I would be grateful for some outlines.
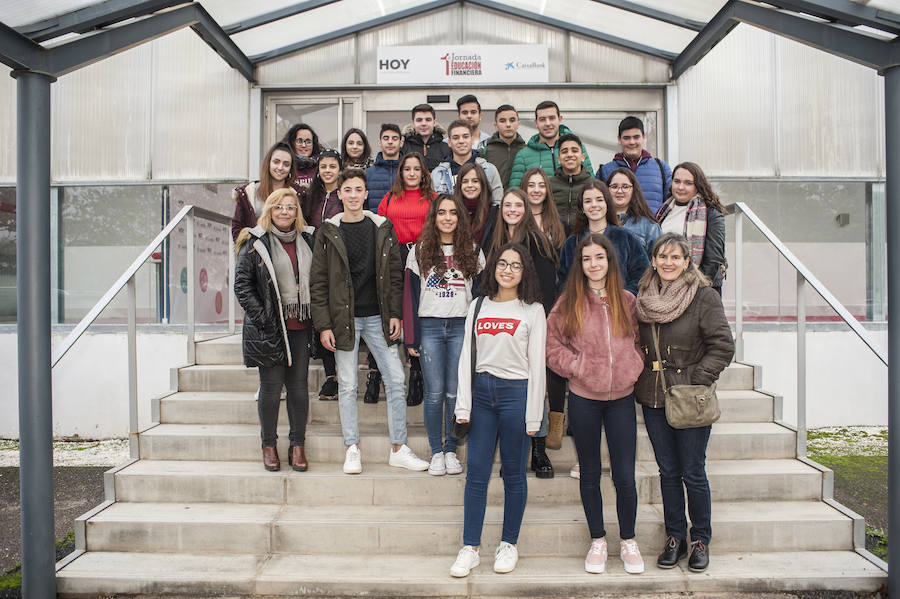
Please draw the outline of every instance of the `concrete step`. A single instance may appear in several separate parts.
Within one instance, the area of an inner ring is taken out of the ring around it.
[[[237,424],[204,425],[200,424],[160,424],[140,434],[140,456],[145,459],[234,461],[239,460],[259,461],[261,455],[258,425]],[[707,456],[710,460],[733,459],[772,459],[795,457],[795,432],[773,423],[717,423],[713,426]],[[309,425],[307,429],[306,448],[307,457],[313,465],[323,462],[342,462],[345,456],[345,448],[339,425]],[[361,446],[364,468],[367,464],[387,462],[390,446],[385,425],[360,425]],[[423,426],[408,426],[408,444],[419,457],[430,457],[430,450]],[[561,449],[547,453],[553,462],[565,465],[577,461],[571,438],[565,438]],[[637,432],[637,460],[642,461],[654,461],[654,455],[645,429],[639,425]],[[278,448],[281,456],[286,456],[288,448],[288,430],[284,427],[278,427]],[[462,447],[459,452],[462,460],[466,451]]]
[[[279,473],[266,472],[259,462],[242,461],[230,462],[141,460],[115,473],[116,500],[133,502],[240,503],[317,505],[462,505],[466,475],[437,477],[394,468],[384,464],[369,464],[363,474],[355,476],[344,475],[338,462],[316,464],[306,473],[292,472],[285,463]],[[768,500],[812,500],[821,497],[822,476],[820,472],[795,459],[780,460],[713,460],[706,463],[713,501]],[[569,464],[559,463],[555,479],[538,479],[529,473],[529,504],[579,504],[580,498],[578,481],[567,476]],[[655,462],[637,462],[635,470],[639,504],[661,503],[658,470]],[[609,506],[615,503],[615,492],[607,470],[600,482],[604,500]],[[502,485],[494,484],[489,487],[489,504],[501,505],[503,501]]]
[[[656,568],[652,560],[658,548],[644,548],[646,571],[640,575],[626,574],[616,552],[611,552],[607,572],[600,576],[584,573],[582,557],[522,557],[513,575],[500,575],[492,572],[492,547],[482,548],[482,563],[464,580],[448,576],[453,556],[411,555],[332,556],[287,554],[270,556],[257,554],[223,555],[200,554],[91,552],[78,557],[57,574],[57,589],[61,598],[78,595],[104,596],[116,594],[219,596],[248,596],[437,597],[563,597],[596,595],[599,586],[611,596],[669,593],[767,593],[783,591],[831,590],[873,592],[886,582],[886,573],[852,551],[823,551],[768,553],[721,553],[712,548],[710,568],[703,574],[690,573],[685,564],[668,571]]]
[[[142,503],[117,502],[87,521],[86,540],[88,551],[209,552],[228,554],[251,553],[293,553],[327,555],[420,554],[425,546],[429,554],[452,556],[459,550],[463,518],[463,506],[311,506],[216,503]],[[798,502],[718,502],[713,505],[713,551],[724,552],[827,551],[852,549],[852,521],[838,511],[819,501]],[[581,504],[562,505],[528,505],[518,543],[521,556],[582,556],[590,540]],[[636,532],[639,545],[650,548],[665,538],[661,505],[639,505]],[[490,548],[499,544],[504,507],[490,504],[486,509],[482,542]],[[606,508],[604,518],[609,539],[619,537],[614,505]]]
[[[253,392],[258,388],[259,382],[257,370],[237,364],[199,364],[180,369],[178,375],[179,391],[242,391]],[[742,364],[732,363],[721,375],[717,386],[719,390],[753,389],[753,368]],[[311,392],[317,392],[324,381],[324,371],[318,362],[312,362],[309,373],[309,385]],[[359,388],[361,393],[364,389],[367,367],[360,365]]]
[[[251,392],[224,392],[179,392],[160,400],[160,419],[161,423],[194,424],[258,424],[257,404]],[[771,422],[773,418],[773,397],[751,390],[718,391],[722,415],[720,422]],[[309,422],[316,424],[340,424],[337,402],[318,400],[317,389],[311,389],[310,399]],[[360,424],[387,424],[387,410],[384,401],[377,404],[358,403]],[[409,424],[423,424],[423,409],[421,405],[407,408],[407,420]],[[283,407],[280,411],[279,422],[286,425],[288,421]],[[642,423],[644,417],[641,409],[637,407],[637,420]]]

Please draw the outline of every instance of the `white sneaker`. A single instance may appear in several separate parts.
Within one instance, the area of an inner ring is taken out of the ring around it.
[[[450,570],[450,574],[455,577],[464,577],[468,576],[472,568],[477,567],[480,563],[480,557],[478,551],[469,545],[465,545],[459,552],[455,561]]]
[[[625,572],[632,574],[638,574],[644,572],[644,563],[635,539],[620,540],[620,556],[624,564]]]
[[[431,463],[428,468],[428,474],[435,476],[441,476],[447,473],[445,462],[445,456],[443,452],[439,452],[432,455]]]
[[[592,539],[592,544],[586,556],[584,565],[586,572],[590,573],[599,574],[604,573],[607,560],[608,550],[606,539],[604,538]]]
[[[429,467],[429,462],[418,458],[410,448],[404,443],[399,450],[395,451],[391,450],[389,460],[389,466],[400,467],[415,471],[426,471]]]
[[[361,453],[357,444],[352,444],[347,448],[345,460],[343,466],[343,472],[347,474],[358,474],[362,472],[361,457]]]
[[[504,541],[501,541],[495,553],[494,571],[497,573],[508,573],[513,571],[517,564],[518,559],[517,546]]]
[[[569,476],[575,479],[580,479],[580,464],[576,462],[571,468],[569,474]]]
[[[446,469],[447,474],[454,475],[462,473],[463,469],[462,465],[459,460],[455,452],[447,452],[444,457],[445,461]]]

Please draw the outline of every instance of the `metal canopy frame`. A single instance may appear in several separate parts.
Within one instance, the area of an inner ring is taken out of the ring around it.
[[[200,4],[190,4],[183,7],[161,13],[124,25],[81,37],[75,40],[49,48],[45,48],[0,22],[0,61],[16,70],[28,70],[46,73],[54,77],[58,77],[151,40],[189,26],[228,63],[250,81],[254,80],[254,67],[250,61],[230,38],[221,29]]]
[[[17,32],[39,43],[69,33],[84,33],[128,19],[140,17],[175,6],[187,3],[192,0],[142,0],[138,2],[131,0],[106,0],[106,1],[55,17],[16,28]]]
[[[254,17],[222,27],[225,33],[230,35],[257,27],[285,18],[297,15],[307,11],[334,3],[340,0],[307,0],[297,4]]]
[[[707,23],[690,19],[652,8],[627,0],[593,0],[594,2],[606,5],[673,25],[699,32],[704,28]]]
[[[763,6],[743,0],[730,0],[674,61],[672,78],[676,79],[703,57],[739,23],[745,23],[777,34],[809,46],[883,72],[887,68],[900,64],[900,42],[880,40],[867,34],[849,29],[843,24],[839,25],[820,22],[781,10]],[[778,0],[785,4],[790,3],[803,4],[808,15],[812,12],[812,0]],[[850,13],[840,13],[841,22],[852,19]],[[849,24],[860,24],[851,20]],[[833,4],[835,0],[826,0]]]
[[[804,13],[845,25],[863,25],[895,34],[900,35],[900,16],[878,9],[871,8],[849,0],[763,0],[768,4],[784,9]]]

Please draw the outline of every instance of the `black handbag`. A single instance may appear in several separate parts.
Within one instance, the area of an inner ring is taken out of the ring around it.
[[[484,300],[484,295],[476,299],[476,304],[472,320],[472,328],[470,353],[471,383],[474,389],[476,370],[476,335],[475,333],[477,318]],[[459,423],[456,419],[456,415],[454,414],[452,423],[453,427],[453,433],[456,438],[459,445],[463,445],[465,442],[471,427],[471,411],[469,422]]]

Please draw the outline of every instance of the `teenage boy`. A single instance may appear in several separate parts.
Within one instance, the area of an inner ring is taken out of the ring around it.
[[[666,162],[652,156],[645,148],[646,139],[642,120],[633,116],[628,116],[620,122],[618,129],[618,141],[622,151],[616,154],[612,161],[602,165],[597,174],[597,178],[605,181],[614,170],[623,167],[631,169],[637,178],[644,196],[651,211],[655,214],[666,198],[672,179],[671,168]]]
[[[524,139],[517,133],[520,123],[516,109],[507,103],[496,109],[494,117],[494,126],[496,131],[487,141],[482,152],[483,157],[497,168],[505,189],[509,189],[509,181],[513,163],[517,154],[526,145]]]
[[[472,150],[472,134],[470,125],[467,121],[457,120],[452,122],[448,128],[448,134],[452,153],[448,160],[440,163],[431,173],[433,190],[438,194],[453,194],[459,170],[463,164],[473,161],[483,169],[489,181],[492,197],[492,203],[498,206],[501,202],[503,193],[503,185],[499,174],[495,166],[477,154],[479,153]]]
[[[480,150],[491,136],[480,131],[480,123],[482,119],[482,113],[480,104],[474,95],[469,94],[461,97],[457,100],[458,120],[468,121],[472,129],[473,149]]]
[[[514,161],[508,187],[518,187],[525,172],[531,168],[540,167],[551,177],[559,167],[558,156],[558,141],[561,136],[571,133],[570,129],[562,124],[562,119],[557,103],[548,100],[538,104],[535,110],[535,124],[539,132],[530,138],[525,148],[519,151]],[[593,172],[586,148],[582,145],[585,166],[589,172]]]
[[[396,177],[402,143],[402,139],[399,125],[389,123],[381,125],[379,140],[381,151],[377,154],[374,164],[365,170],[368,184],[368,197],[366,209],[377,214],[377,210],[380,203],[392,186]]]
[[[550,179],[550,186],[559,214],[568,233],[575,222],[577,213],[577,205],[581,200],[579,192],[584,184],[592,178],[590,168],[584,165],[583,143],[575,134],[569,133],[559,137],[559,167]]]
[[[443,141],[443,131],[436,122],[434,108],[428,104],[421,104],[414,107],[411,112],[413,121],[412,126],[405,127],[403,132],[405,140],[400,153],[405,154],[415,151],[421,153],[425,158],[426,166],[430,172],[441,162],[447,159],[451,154],[449,146]]]
[[[417,457],[407,445],[406,406],[404,395],[404,372],[398,351],[398,342],[401,332],[402,287],[403,269],[398,242],[391,223],[388,219],[363,209],[367,194],[366,174],[360,169],[345,169],[340,176],[338,192],[345,211],[324,221],[317,234],[310,274],[311,314],[324,348],[335,353],[338,381],[339,411],[344,442],[347,447],[343,471],[349,475],[362,472],[357,406],[358,358],[359,341],[362,336],[380,366],[386,390],[390,441],[393,447],[389,457],[389,465],[419,471],[427,470],[429,463]]]

